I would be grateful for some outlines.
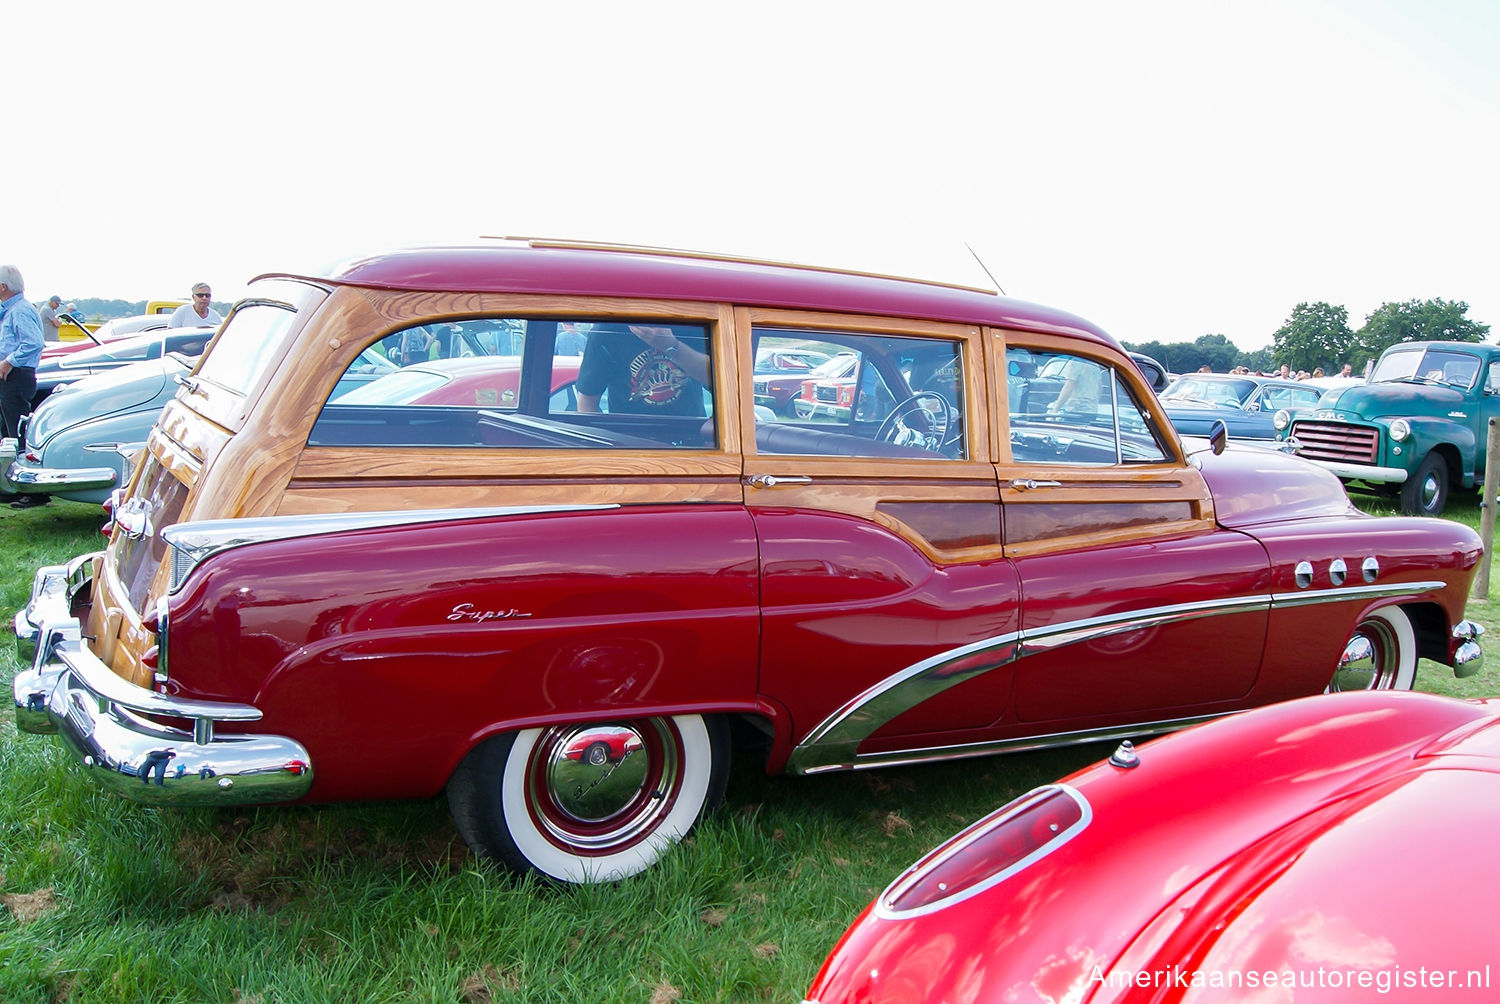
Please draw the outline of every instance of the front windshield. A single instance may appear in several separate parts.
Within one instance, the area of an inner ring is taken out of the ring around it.
[[[1370,383],[1401,381],[1425,383],[1439,383],[1463,389],[1470,388],[1480,370],[1480,361],[1476,356],[1448,349],[1431,348],[1425,349],[1415,348],[1410,350],[1396,350],[1387,352],[1378,362],[1369,379]]]
[[[1238,407],[1243,407],[1244,403],[1254,392],[1256,385],[1254,381],[1244,380],[1208,379],[1192,375],[1184,375],[1158,396],[1164,402],[1189,402]]]

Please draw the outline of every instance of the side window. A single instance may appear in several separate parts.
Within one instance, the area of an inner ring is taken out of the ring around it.
[[[1155,436],[1147,412],[1132,398],[1129,387],[1111,366],[1081,356],[1052,352],[1037,352],[1021,347],[1009,347],[1006,356],[1011,448],[1016,463],[1080,465],[1109,465],[1164,461],[1168,456]]]
[[[756,329],[752,387],[756,417],[756,450],[762,454],[961,459],[969,455],[964,417],[962,343],[954,340],[840,332]]]
[[[1488,370],[1486,390],[1492,393],[1500,393],[1500,360],[1490,361],[1488,366]]]
[[[312,430],[310,446],[414,446],[561,449],[708,449],[715,445],[709,326],[672,321],[482,317],[417,325],[386,334],[363,349],[341,376]]]

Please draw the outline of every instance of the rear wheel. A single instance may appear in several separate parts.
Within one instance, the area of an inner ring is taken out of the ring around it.
[[[447,786],[450,809],[460,834],[476,855],[497,857],[519,871],[533,870],[552,880],[580,883],[612,881],[645,870],[686,834],[702,815],[723,800],[729,757],[728,728],[721,718],[686,715],[615,722],[555,726],[493,736],[475,748],[455,771]],[[593,735],[618,737],[622,730],[633,734],[620,761],[566,755],[570,749],[592,750]]]
[[[1364,690],[1410,690],[1414,681],[1417,654],[1414,631],[1407,615],[1400,608],[1392,607],[1376,611],[1356,626],[1347,642],[1338,667],[1327,688],[1328,693]]]
[[[1403,512],[1408,515],[1439,516],[1445,508],[1449,492],[1448,465],[1441,454],[1434,452],[1427,455],[1417,469],[1413,477],[1403,484],[1401,492],[1401,503]]]

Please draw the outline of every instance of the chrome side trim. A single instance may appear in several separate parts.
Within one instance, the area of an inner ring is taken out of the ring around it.
[[[1399,597],[1415,600],[1444,588],[1441,580],[1317,589],[1294,594],[1276,593],[1143,609],[1008,633],[934,655],[895,673],[865,690],[818,723],[790,752],[786,769],[789,774],[807,774],[962,757],[1066,743],[1130,737],[1148,731],[1182,727],[1176,724],[1146,725],[1107,729],[1076,740],[1052,737],[875,754],[858,754],[859,745],[887,722],[958,684],[1031,655],[1118,634],[1207,617],[1316,604]]]
[[[464,509],[401,510],[343,514],[325,514],[190,521],[163,528],[159,536],[173,551],[170,590],[175,591],[195,566],[212,555],[238,547],[266,541],[296,539],[344,531],[401,526],[503,516],[616,509],[618,504],[578,504],[574,505],[510,506]]]
[[[1403,597],[1414,600],[1430,595],[1443,589],[1446,583],[1439,581],[1417,581],[1369,585],[1348,586],[1295,594],[1276,594],[1272,596],[1272,606],[1277,607],[1295,607],[1359,599],[1373,599]]]

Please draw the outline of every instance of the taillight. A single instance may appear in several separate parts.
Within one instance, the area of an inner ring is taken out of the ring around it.
[[[161,596],[157,601],[152,611],[142,617],[142,630],[155,635],[155,643],[147,648],[141,656],[141,662],[153,670],[158,679],[165,679],[168,674],[168,639],[170,618],[167,597]]]
[[[882,915],[894,917],[925,913],[959,902],[990,888],[1060,847],[1087,826],[1092,813],[1081,793],[1066,785],[1051,785],[1035,789],[994,812],[948,840],[911,867],[882,894],[876,905]]]

